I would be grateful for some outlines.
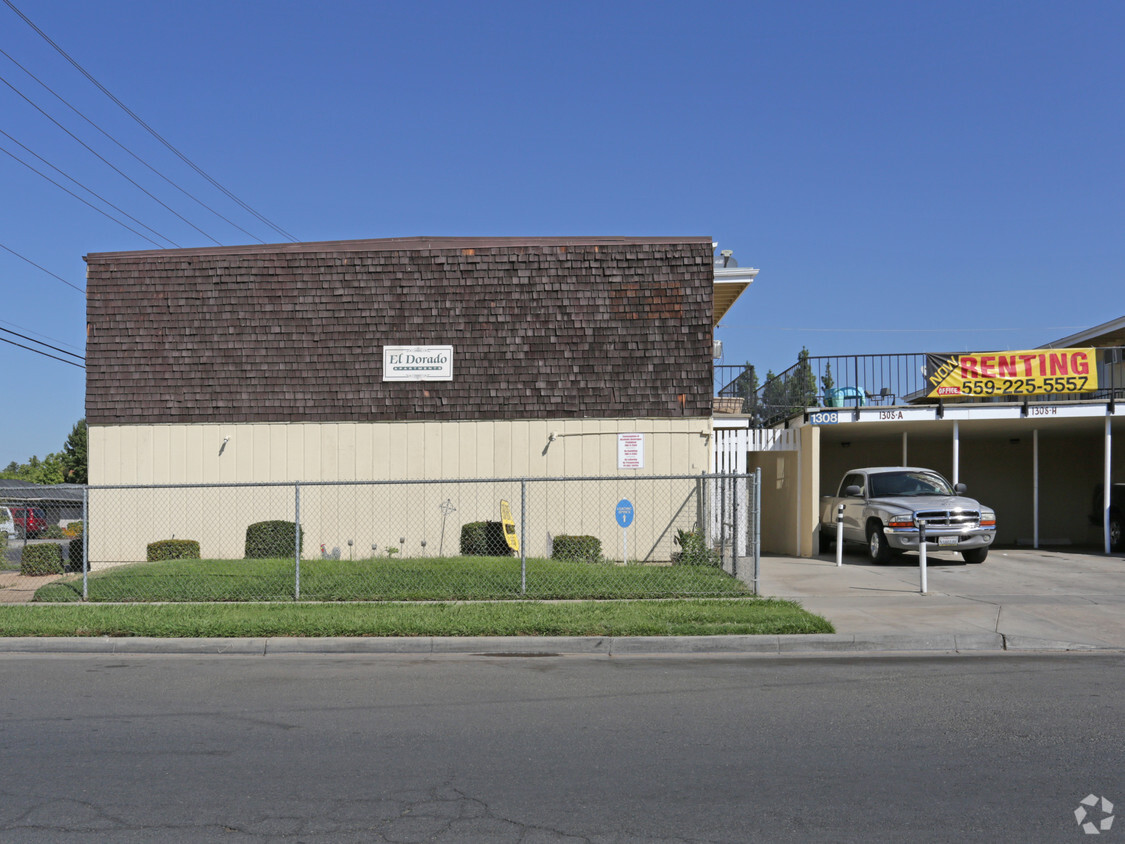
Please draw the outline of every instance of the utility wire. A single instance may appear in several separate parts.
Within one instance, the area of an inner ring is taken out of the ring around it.
[[[162,238],[176,247],[181,246],[168,237],[158,232],[83,184],[35,152],[5,131],[0,129],[1,134],[56,172],[118,212],[158,237]]]
[[[19,258],[32,266],[53,277],[81,293],[85,293],[84,289],[76,285],[36,263],[21,254],[16,252],[0,242],[0,248]]]
[[[82,351],[82,349],[74,344],[40,333],[21,325],[8,321],[0,320],[0,323],[19,329],[37,337],[41,337],[74,350]],[[42,340],[36,339],[33,341],[37,343],[42,343]]]
[[[166,247],[127,225],[68,189],[33,167],[8,150],[0,146],[0,151],[8,155],[12,158],[65,192],[99,213],[130,231],[160,249],[164,249]]]
[[[214,208],[208,205],[196,196],[162,173],[115,138],[74,106],[5,51],[0,48],[0,53],[65,105],[73,112],[82,119],[138,162],[143,165],[170,185],[211,213],[248,237],[261,243],[261,239],[246,230]]]
[[[6,78],[0,75],[0,80],[19,96],[92,154],[162,207],[217,245],[222,245],[220,242],[181,215],[150,192],[118,168],[97,152],[11,84]]]
[[[248,205],[204,171],[125,105],[99,82],[62,48],[33,23],[24,13],[17,8],[11,0],[4,0],[5,4],[14,12],[32,29],[96,87],[151,135],[217,189],[270,228],[292,241],[297,239]]]
[[[0,342],[4,342],[46,357],[83,369],[85,368],[83,364],[74,362],[39,350],[4,338],[0,336]]]
[[[37,344],[61,353],[76,358],[81,361],[86,360],[83,356],[51,345],[14,331],[8,329],[0,328],[0,332],[11,334],[20,338]]]

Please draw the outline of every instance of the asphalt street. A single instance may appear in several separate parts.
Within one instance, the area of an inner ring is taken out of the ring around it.
[[[1074,814],[1090,793],[1125,807],[1125,658],[1119,653],[910,657],[619,656],[313,655],[236,656],[0,654],[0,840],[5,842],[108,841],[456,842],[945,841],[1088,841]]]

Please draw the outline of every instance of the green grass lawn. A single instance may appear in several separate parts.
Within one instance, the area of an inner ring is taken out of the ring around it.
[[[401,559],[383,558],[351,561],[318,559],[302,562],[300,574],[301,601],[434,601],[532,599],[631,599],[681,597],[736,597],[750,594],[744,583],[713,566],[677,566],[590,564],[536,558],[527,561],[525,590],[519,558],[454,557]],[[88,576],[89,602],[177,602],[294,601],[294,562],[290,559],[260,560],[179,560],[125,565]],[[41,602],[72,602],[81,600],[81,577],[70,577],[39,589],[34,600]]]
[[[0,636],[276,637],[281,636],[643,636],[756,634],[761,635],[833,633],[832,624],[791,602],[748,597],[737,599],[706,599],[554,602],[510,601],[479,603],[348,603],[310,604],[300,603],[80,605],[0,605]]]

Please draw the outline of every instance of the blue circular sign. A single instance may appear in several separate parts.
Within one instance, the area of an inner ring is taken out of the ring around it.
[[[621,527],[626,528],[632,523],[634,516],[634,508],[632,503],[626,499],[622,499],[616,506],[616,520]]]

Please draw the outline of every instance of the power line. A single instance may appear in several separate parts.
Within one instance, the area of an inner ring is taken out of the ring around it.
[[[0,75],[0,80],[35,109],[101,161],[154,201],[188,225],[217,245],[222,245],[219,241],[192,223],[158,198],[106,159],[97,152],[11,84],[7,79]]]
[[[0,320],[0,323],[20,329],[38,337],[42,337],[55,343],[74,349],[81,350],[79,346],[35,331],[24,326],[8,321]],[[41,340],[35,339],[33,342],[42,343]]]
[[[161,244],[142,234],[76,194],[33,167],[8,150],[0,146],[0,150],[38,175],[89,207],[160,249],[166,248]]]
[[[204,171],[125,105],[99,82],[74,59],[39,28],[9,0],[4,0],[5,4],[45,41],[114,103],[162,144],[216,188],[260,221],[291,241],[296,241],[297,239],[248,205]]]
[[[67,280],[25,257],[0,242],[0,248],[19,258],[32,266],[53,277],[81,293],[86,292],[81,288]]]
[[[8,329],[0,328],[0,332],[5,332],[53,350],[70,356],[82,361],[86,360],[83,356],[51,345],[19,333]]]
[[[0,342],[4,342],[46,357],[83,369],[85,368],[83,364],[74,362],[63,358],[58,357],[31,347],[0,337]]]
[[[129,155],[156,175],[223,221],[244,234],[251,239],[263,243],[261,239],[257,237],[187,190],[154,167],[127,147],[79,110],[5,51],[0,48],[0,53],[4,56],[91,126]]]
[[[80,182],[38,154],[6,132],[0,129],[0,133],[44,164],[82,189],[86,191],[126,217],[158,237],[162,238],[176,247],[181,246],[168,237],[158,232]]]

